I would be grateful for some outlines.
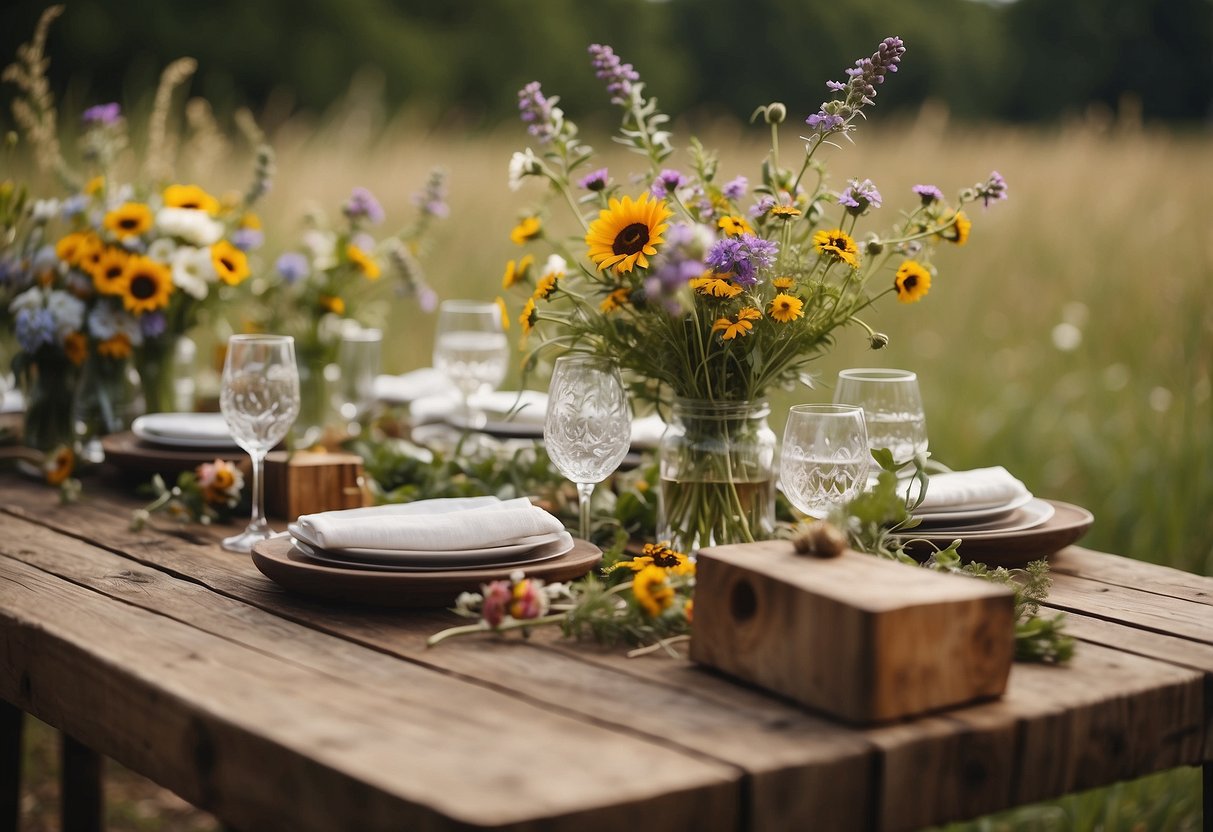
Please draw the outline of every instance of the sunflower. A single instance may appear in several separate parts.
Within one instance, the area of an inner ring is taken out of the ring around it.
[[[55,247],[56,256],[62,261],[73,266],[79,265],[85,255],[101,245],[100,240],[93,234],[89,232],[73,232],[66,235],[58,241]]]
[[[611,198],[608,208],[602,210],[587,232],[585,239],[588,248],[588,256],[598,267],[599,272],[612,267],[618,273],[629,273],[636,265],[646,269],[649,265],[647,257],[656,255],[658,245],[665,242],[661,235],[669,227],[666,221],[672,214],[664,201],[652,200],[647,192],[634,201],[626,195],[622,200]]]
[[[524,335],[530,333],[534,327],[537,321],[537,311],[534,297],[527,300],[524,306],[519,319]]]
[[[785,220],[790,220],[799,216],[803,213],[798,209],[790,205],[779,204],[774,206],[769,210],[769,214],[774,217]]]
[[[777,290],[781,292],[786,292],[792,289],[795,285],[795,278],[788,276],[783,276],[781,277],[777,277],[772,280],[772,286]]]
[[[944,220],[950,224],[939,232],[940,237],[959,246],[965,245],[969,237],[972,224],[963,211],[958,211],[953,215],[949,216]]]
[[[110,250],[99,239],[94,237],[95,244],[88,247],[82,252],[77,263],[77,267],[90,275],[94,275],[100,266],[102,261]]]
[[[737,215],[727,215],[718,220],[718,227],[724,232],[726,236],[733,237],[741,236],[743,234],[753,234],[754,232],[752,227],[744,217]]]
[[[504,298],[498,296],[495,300],[497,306],[499,310],[503,330],[508,331],[510,327],[510,320],[507,307]]]
[[[118,359],[124,359],[130,356],[132,352],[130,337],[126,333],[120,332],[111,337],[97,344],[97,354],[104,357]]]
[[[173,291],[171,271],[168,267],[145,256],[136,255],[129,258],[122,279],[122,298],[125,309],[129,312],[136,315],[162,308],[168,304]]]
[[[828,254],[854,267],[858,267],[858,250],[854,239],[840,229],[817,231],[813,237],[813,244],[820,254]]]
[[[532,297],[538,299],[548,300],[558,288],[560,274],[553,272],[544,275],[537,283],[534,291]]]
[[[673,587],[669,583],[666,569],[656,566],[648,566],[637,573],[633,580],[633,593],[637,601],[648,615],[655,617],[659,615],[672,604],[675,594]]]
[[[716,320],[712,328],[712,332],[722,331],[722,340],[728,341],[748,335],[754,326],[749,315],[742,316],[743,309],[734,320],[724,316]]]
[[[780,293],[775,296],[769,304],[768,311],[771,317],[780,323],[787,323],[803,316],[803,301],[797,297],[784,293]]]
[[[58,486],[64,483],[74,470],[75,456],[71,446],[63,445],[57,448],[46,460],[43,467],[46,481],[49,485]]]
[[[250,275],[249,269],[246,255],[226,240],[221,240],[210,247],[211,259],[214,268],[219,278],[229,285],[237,285]]]
[[[524,256],[517,261],[511,260],[507,262],[502,282],[503,289],[509,289],[517,283],[528,279],[530,270],[534,262],[534,256],[529,254]]]
[[[381,274],[380,268],[373,258],[353,243],[346,246],[346,254],[348,258],[362,274],[370,280],[377,280]]]
[[[108,247],[102,249],[99,260],[90,271],[94,286],[99,293],[110,295],[122,295],[125,290],[124,280],[131,255],[119,248]]]
[[[212,216],[216,215],[220,209],[220,204],[218,200],[201,188],[195,185],[177,185],[168,186],[163,193],[164,207],[200,210]]]
[[[894,285],[897,291],[898,300],[903,303],[915,303],[928,293],[931,282],[931,276],[927,269],[914,260],[905,260],[896,272]]]
[[[736,297],[744,290],[724,277],[710,273],[703,276],[690,280],[689,284],[693,290],[700,294],[716,297],[729,298]]]
[[[611,569],[630,568],[635,572],[639,572],[646,568],[653,566],[668,570],[675,574],[694,574],[695,564],[688,559],[687,555],[673,550],[667,541],[654,544],[645,544],[640,555],[630,560],[617,562]]]
[[[77,332],[73,332],[68,334],[64,340],[64,354],[73,365],[79,366],[83,363],[87,356],[87,338],[83,333]]]
[[[321,308],[326,311],[340,316],[344,315],[346,307],[343,299],[338,296],[332,295],[320,295],[318,299],[318,303]]]
[[[628,288],[619,288],[614,290],[604,298],[599,307],[601,312],[608,314],[619,309],[628,303],[630,295]]]
[[[520,246],[533,239],[539,236],[542,230],[542,222],[539,217],[531,215],[525,218],[518,223],[512,230],[510,234],[511,241]]]
[[[150,229],[153,223],[153,216],[151,210],[144,203],[128,202],[105,214],[103,222],[105,227],[120,239],[139,235]]]

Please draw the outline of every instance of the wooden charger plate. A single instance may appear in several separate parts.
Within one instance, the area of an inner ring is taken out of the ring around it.
[[[912,529],[903,536],[909,540],[905,550],[914,557],[924,560],[935,551],[935,547],[944,548],[957,538],[962,540],[958,553],[964,561],[977,561],[992,567],[1021,567],[1032,561],[1047,557],[1076,542],[1087,532],[1094,520],[1092,513],[1078,506],[1058,501],[1048,500],[1055,510],[1053,516],[1040,525],[1026,530],[1012,531],[1000,534],[983,531],[981,535],[966,538],[962,529],[942,531]]]
[[[601,550],[589,542],[575,538],[573,548],[565,554],[527,566],[441,571],[409,572],[386,572],[330,566],[310,559],[296,548],[289,537],[283,536],[259,543],[252,550],[252,561],[264,575],[288,590],[315,597],[376,606],[417,607],[450,606],[461,592],[479,590],[480,586],[491,581],[507,579],[513,571],[522,571],[529,577],[540,578],[548,582],[573,580],[585,574],[598,563],[602,555]]]
[[[124,473],[129,472],[148,478],[156,472],[169,479],[174,479],[178,473],[196,468],[200,464],[222,459],[240,465],[246,476],[250,476],[251,471],[248,454],[239,448],[216,448],[209,449],[162,447],[143,442],[130,431],[103,436],[101,443],[107,461]]]

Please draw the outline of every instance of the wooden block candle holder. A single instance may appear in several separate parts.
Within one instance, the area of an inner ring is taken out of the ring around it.
[[[292,522],[302,514],[361,507],[365,504],[361,480],[363,473],[362,458],[356,455],[344,453],[295,452],[276,451],[267,455],[265,463],[265,505],[267,515]]]
[[[961,576],[947,575],[850,551],[836,558],[823,559],[797,554],[789,541],[772,541],[704,549],[697,556],[694,629],[689,656],[695,661],[783,695],[809,707],[858,724],[883,722],[999,696],[1004,693],[1014,653],[1014,595],[1004,586]]]

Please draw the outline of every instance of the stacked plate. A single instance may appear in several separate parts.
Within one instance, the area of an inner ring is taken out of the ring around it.
[[[222,413],[169,412],[143,415],[134,420],[130,431],[142,442],[166,448],[233,449],[238,447],[231,435]]]

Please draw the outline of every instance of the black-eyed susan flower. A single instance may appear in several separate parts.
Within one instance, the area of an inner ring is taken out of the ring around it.
[[[80,332],[72,332],[67,335],[64,340],[64,354],[73,365],[78,366],[82,365],[87,357],[88,349],[86,336]]]
[[[125,332],[119,332],[113,336],[99,342],[97,346],[97,354],[103,357],[121,360],[130,356],[132,352],[132,346],[130,338]]]
[[[534,297],[527,299],[520,315],[519,319],[524,335],[529,334],[535,326],[538,317]]]
[[[599,307],[601,312],[609,314],[618,310],[628,302],[630,293],[628,289],[624,288],[617,288],[611,292],[604,298]]]
[[[735,318],[723,317],[717,319],[714,323],[711,331],[714,333],[719,331],[723,340],[728,341],[748,335],[754,326],[751,317],[742,317],[740,313]]]
[[[668,541],[663,541],[655,544],[645,544],[640,555],[629,560],[617,562],[611,569],[628,568],[636,572],[653,566],[668,570],[676,574],[693,574],[695,570],[695,565],[686,555],[672,549]]]
[[[164,206],[168,208],[177,208],[199,210],[213,216],[220,212],[220,201],[198,186],[191,184],[187,185],[175,184],[167,187],[163,193]]]
[[[755,307],[745,307],[738,311],[737,316],[739,320],[758,320],[762,318],[762,311]]]
[[[791,294],[779,293],[771,301],[768,308],[769,315],[779,323],[788,323],[803,316],[803,301]]]
[[[503,330],[508,331],[510,327],[510,320],[507,307],[503,297],[498,296],[495,300],[495,302],[499,310]]]
[[[237,285],[249,276],[250,272],[246,255],[226,240],[221,240],[210,247],[211,260],[214,269],[219,278],[229,285]]]
[[[743,234],[753,234],[754,230],[745,217],[737,215],[727,215],[718,220],[718,226],[726,236],[737,237]]]
[[[518,283],[527,280],[534,262],[534,256],[529,254],[517,260],[509,260],[506,265],[502,281],[502,288],[508,290]]]
[[[708,273],[703,276],[692,279],[689,284],[693,290],[699,294],[722,298],[732,298],[742,293],[743,289],[723,276]]]
[[[86,255],[95,249],[101,246],[101,242],[94,234],[87,232],[74,232],[66,235],[57,242],[55,249],[56,255],[60,260],[73,266],[79,266]]]
[[[662,235],[668,227],[667,220],[672,213],[664,201],[651,199],[650,194],[644,193],[635,201],[626,195],[622,200],[611,198],[608,208],[602,210],[587,232],[585,239],[588,249],[588,256],[597,266],[599,271],[612,268],[618,273],[628,273],[635,267],[647,268],[650,264],[647,258],[657,253],[657,246],[664,242]]]
[[[145,256],[135,255],[129,258],[122,280],[122,297],[124,308],[130,313],[138,315],[160,309],[168,304],[173,291],[173,285],[170,268]]]
[[[958,246],[964,245],[967,241],[970,234],[972,223],[963,211],[959,211],[948,217],[944,221],[952,223],[938,233],[941,238]]]
[[[527,242],[539,236],[542,230],[542,222],[538,216],[531,215],[526,217],[517,224],[512,230],[510,234],[511,241],[518,245],[523,245]]]
[[[119,239],[140,235],[151,228],[153,224],[153,215],[150,209],[146,204],[134,202],[127,202],[105,214],[103,221],[104,226]]]
[[[554,272],[546,274],[538,280],[537,284],[532,296],[537,300],[548,300],[556,291],[558,287],[560,275]]]
[[[931,282],[930,272],[915,260],[905,260],[896,272],[894,284],[897,291],[898,300],[903,303],[915,303],[928,293]]]
[[[792,205],[780,204],[776,204],[769,209],[769,215],[776,218],[784,220],[791,220],[802,215],[802,211]]]
[[[70,446],[62,445],[55,449],[47,459],[43,468],[46,481],[49,485],[56,486],[62,485],[72,474],[75,464],[75,454]]]
[[[377,280],[381,274],[380,266],[371,256],[358,246],[351,243],[346,248],[346,255],[350,262],[369,280]]]
[[[335,295],[319,295],[318,302],[323,311],[338,315],[344,315],[346,307],[343,299]]]
[[[859,262],[857,245],[854,239],[841,229],[833,229],[817,231],[813,237],[813,245],[820,254],[831,256],[848,264],[853,267],[857,267]]]
[[[633,579],[633,594],[643,610],[652,617],[656,617],[671,606],[675,596],[675,592],[668,579],[668,574],[665,569],[655,566],[648,566],[637,573]]]
[[[780,276],[782,277],[777,277],[772,280],[772,285],[778,292],[789,292],[795,285],[795,279],[788,276]]]
[[[121,249],[113,247],[106,247],[101,252],[99,260],[89,271],[95,288],[100,294],[115,295],[121,295],[125,290],[124,282],[127,268],[132,255]]]

